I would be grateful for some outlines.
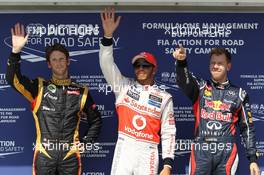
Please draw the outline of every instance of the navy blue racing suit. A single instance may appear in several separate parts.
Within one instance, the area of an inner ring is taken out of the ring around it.
[[[177,60],[176,64],[177,82],[178,85],[192,102],[195,119],[195,139],[192,148],[190,163],[190,175],[231,175],[235,174],[238,164],[237,146],[235,141],[236,125],[239,128],[246,151],[247,158],[252,162],[257,161],[257,152],[255,142],[255,131],[252,120],[248,95],[243,89],[233,85],[228,81],[220,84],[211,80],[202,80],[197,78],[190,73],[188,69],[186,60]]]

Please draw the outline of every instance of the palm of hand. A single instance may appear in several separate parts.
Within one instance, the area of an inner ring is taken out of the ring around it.
[[[111,19],[107,19],[109,20],[105,20],[103,26],[105,30],[106,33],[113,33],[117,27],[116,23]]]
[[[27,40],[26,39],[24,36],[13,35],[12,38],[12,44],[14,48],[22,48],[25,44]]]

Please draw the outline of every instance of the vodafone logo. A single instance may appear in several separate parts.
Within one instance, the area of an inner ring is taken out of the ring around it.
[[[144,117],[139,115],[135,115],[132,120],[132,123],[135,129],[136,128],[138,130],[143,130],[146,126],[146,119]]]

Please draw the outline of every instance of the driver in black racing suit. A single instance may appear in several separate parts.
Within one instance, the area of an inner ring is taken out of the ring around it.
[[[90,94],[87,87],[75,84],[69,78],[68,72],[69,60],[69,53],[65,47],[59,44],[54,44],[46,49],[46,55],[48,66],[52,72],[52,79],[46,80],[39,78],[32,80],[21,74],[20,69],[21,58],[20,53],[27,41],[28,35],[25,37],[24,27],[17,23],[12,31],[12,53],[8,60],[7,73],[7,80],[11,86],[19,92],[31,103],[32,111],[35,122],[37,135],[33,163],[33,175],[81,175],[81,162],[80,149],[84,149],[91,146],[94,141],[98,137],[101,126],[101,116]],[[80,143],[79,140],[79,129],[80,121],[82,116],[86,116],[90,127]]]

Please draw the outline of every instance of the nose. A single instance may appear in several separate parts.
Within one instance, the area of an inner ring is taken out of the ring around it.
[[[143,65],[141,65],[137,68],[140,70],[143,70],[144,69]]]
[[[143,70],[144,68],[144,66],[142,65],[138,65],[134,68],[137,70]]]
[[[214,68],[218,68],[218,64],[216,63],[212,63],[212,67]]]

